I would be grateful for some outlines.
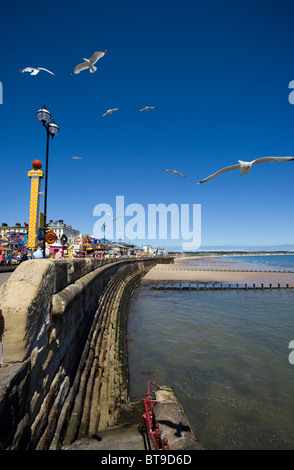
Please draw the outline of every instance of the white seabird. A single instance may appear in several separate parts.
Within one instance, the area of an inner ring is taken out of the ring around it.
[[[83,159],[83,157],[69,157],[72,159],[79,160],[79,159]]]
[[[107,115],[108,114],[113,114],[111,113],[118,110],[118,108],[112,108],[114,109],[110,109],[105,112],[102,116],[103,117]]]
[[[175,170],[164,169],[161,171],[171,172],[173,174],[177,174],[183,177],[184,177],[186,176],[182,174]]]
[[[94,65],[98,60],[104,56],[107,51],[105,49],[104,51],[100,51],[96,52],[92,55],[90,59],[83,58],[84,62],[76,66],[72,73],[71,72],[72,75],[80,73],[81,71],[86,69],[89,68],[90,72],[93,73],[98,69]]]
[[[229,166],[222,169],[211,175],[196,184],[200,184],[205,182],[213,178],[222,173],[227,171],[236,169],[240,169],[241,173],[241,175],[244,175],[248,173],[253,165],[260,163],[267,162],[276,162],[293,161],[294,157],[292,156],[278,157],[274,157],[268,156],[270,157],[262,157],[254,160],[250,162],[246,162],[238,160],[239,164]]]
[[[55,75],[56,74],[47,69],[39,67],[35,68],[31,67],[26,67],[20,70],[21,73],[25,72],[29,72],[32,75],[36,75],[42,70],[47,72],[53,75]]]
[[[143,108],[138,111],[140,112],[151,109],[155,109],[156,108],[151,106],[147,106]]]

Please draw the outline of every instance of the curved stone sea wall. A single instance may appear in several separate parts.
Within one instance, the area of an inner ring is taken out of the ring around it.
[[[129,302],[133,291],[143,275],[158,262],[172,262],[171,258],[150,258],[142,259],[102,260],[97,259],[33,260],[22,263],[0,289],[0,303],[5,321],[5,333],[3,339],[3,366],[0,370],[0,450],[58,449],[81,437],[94,434],[114,424],[119,413],[121,403],[128,401],[128,379],[126,329]]]

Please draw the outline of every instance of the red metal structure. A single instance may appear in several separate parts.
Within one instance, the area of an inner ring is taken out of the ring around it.
[[[145,411],[142,416],[142,422],[139,428],[140,432],[145,434],[148,448],[150,450],[163,450],[161,439],[161,433],[159,427],[159,425],[156,421],[155,416],[153,410],[153,403],[158,403],[160,402],[152,398],[151,393],[155,393],[156,389],[160,388],[154,383],[148,380],[148,390],[145,397],[142,400],[144,404]],[[153,390],[149,387],[153,384]]]

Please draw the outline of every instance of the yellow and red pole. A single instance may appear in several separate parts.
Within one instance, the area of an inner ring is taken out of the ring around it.
[[[31,178],[30,210],[29,219],[28,242],[28,249],[34,249],[36,245],[36,241],[38,229],[39,213],[39,198],[41,179],[44,178],[44,173],[41,171],[42,165],[41,161],[35,159],[32,163],[33,170],[29,171],[27,176]]]

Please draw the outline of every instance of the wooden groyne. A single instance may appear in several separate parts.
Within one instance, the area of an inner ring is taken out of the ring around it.
[[[261,284],[253,283],[251,284],[247,283],[243,284],[237,283],[215,283],[203,282],[199,283],[195,282],[185,283],[180,282],[170,283],[165,283],[161,281],[156,283],[152,282],[149,286],[149,290],[255,290],[259,289],[263,290],[268,289],[292,289],[294,288],[291,284],[281,285],[280,283],[276,284],[268,283],[270,284],[260,283]]]
[[[203,272],[201,271],[225,272],[244,273],[242,272],[253,273],[294,273],[294,271],[290,270],[271,270],[259,269],[261,270],[253,269],[232,269],[230,265],[227,269],[221,268],[223,269],[217,269],[216,270],[215,265],[212,267],[202,268],[204,267],[176,267],[173,265],[172,267],[168,267],[164,266],[164,267],[157,266],[157,270],[161,270],[168,271],[168,270],[175,271],[198,271]]]

